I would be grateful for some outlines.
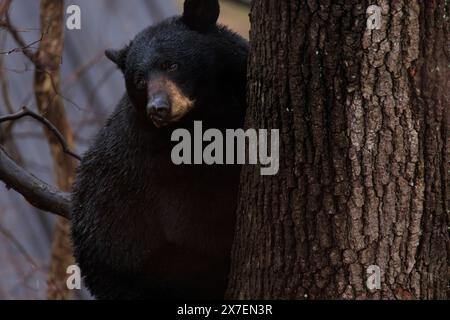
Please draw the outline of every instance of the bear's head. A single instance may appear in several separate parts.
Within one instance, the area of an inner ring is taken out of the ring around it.
[[[228,112],[223,105],[212,111],[212,105],[219,105],[226,101],[232,105],[234,100],[245,100],[242,91],[245,87],[246,60],[248,48],[245,40],[223,27],[217,26],[220,9],[218,0],[185,0],[183,16],[168,19],[143,31],[127,46],[120,50],[106,50],[106,56],[118,66],[124,74],[128,97],[137,110],[157,128],[168,127],[184,120],[200,120],[213,114],[218,119]]]

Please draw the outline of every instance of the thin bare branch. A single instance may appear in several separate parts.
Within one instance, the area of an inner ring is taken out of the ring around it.
[[[41,32],[41,37],[37,40],[31,43],[27,44],[21,36],[18,30],[12,24],[8,12],[5,12],[5,21],[1,23],[3,27],[8,30],[8,31],[14,39],[17,44],[18,44],[19,48],[15,48],[8,51],[0,52],[0,54],[11,54],[17,52],[21,52],[34,64],[38,67],[41,65],[39,60],[36,54],[29,49],[34,45],[41,42],[46,34]]]
[[[86,73],[91,70],[91,68],[104,58],[104,54],[103,50],[99,52],[95,55],[95,56],[84,64],[75,69],[66,79],[63,79],[62,84],[61,82],[63,88],[69,87],[73,85],[75,83]]]
[[[0,2],[0,19],[8,12],[10,5],[12,1],[13,0],[3,0],[1,1]]]
[[[32,111],[25,107],[23,107],[21,111],[14,114],[9,115],[0,117],[0,123],[8,121],[13,121],[18,120],[25,117],[31,117],[45,125],[54,135],[58,140],[64,152],[69,155],[78,160],[81,160],[81,157],[72,151],[70,149],[67,143],[62,135],[56,127],[48,120],[44,117]]]
[[[0,223],[0,234],[1,234],[7,239],[11,242],[11,243],[17,250],[27,261],[31,266],[33,270],[38,268],[38,266],[31,255],[14,235],[12,232],[11,232],[5,227]]]
[[[3,69],[4,63],[4,58],[1,54],[0,57],[0,81],[1,85],[0,85],[2,92],[4,102],[6,106],[7,112],[12,113],[13,111],[13,106],[11,98],[9,92],[9,87],[7,79]],[[0,41],[1,49],[3,50],[6,40],[6,34],[1,37]]]

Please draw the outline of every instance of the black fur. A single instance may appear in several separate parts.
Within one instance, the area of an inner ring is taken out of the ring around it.
[[[239,174],[239,166],[173,165],[170,156],[173,145],[169,139],[174,128],[181,127],[191,129],[194,120],[202,120],[204,127],[227,128],[238,128],[243,126],[245,111],[246,63],[248,49],[247,42],[224,27],[214,25],[207,31],[199,32],[186,24],[183,17],[175,17],[142,31],[130,45],[119,51],[108,51],[107,56],[118,64],[125,76],[127,92],[83,159],[78,169],[77,179],[73,190],[72,231],[75,255],[89,289],[98,299],[161,299],[172,298],[205,299],[222,298],[226,287],[230,252],[233,236]],[[169,77],[195,104],[194,108],[180,120],[160,129],[155,127],[144,111],[148,98],[140,83],[152,78],[153,74],[163,72],[160,67],[161,62],[177,63],[180,69]]]

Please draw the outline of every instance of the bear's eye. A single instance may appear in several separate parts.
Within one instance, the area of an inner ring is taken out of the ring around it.
[[[173,63],[167,62],[169,63],[165,63],[163,67],[166,71],[171,72],[173,72],[177,70],[179,66],[177,63]]]
[[[179,67],[178,64],[175,63],[170,65],[168,70],[171,71],[176,71],[178,68]]]
[[[138,89],[145,89],[145,88],[147,84],[145,80],[141,79],[142,80],[138,80],[137,85]]]

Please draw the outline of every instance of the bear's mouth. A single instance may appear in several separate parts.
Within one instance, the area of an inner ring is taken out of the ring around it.
[[[160,117],[156,115],[151,115],[150,118],[153,123],[158,129],[166,126],[170,123],[169,122],[167,119]]]

